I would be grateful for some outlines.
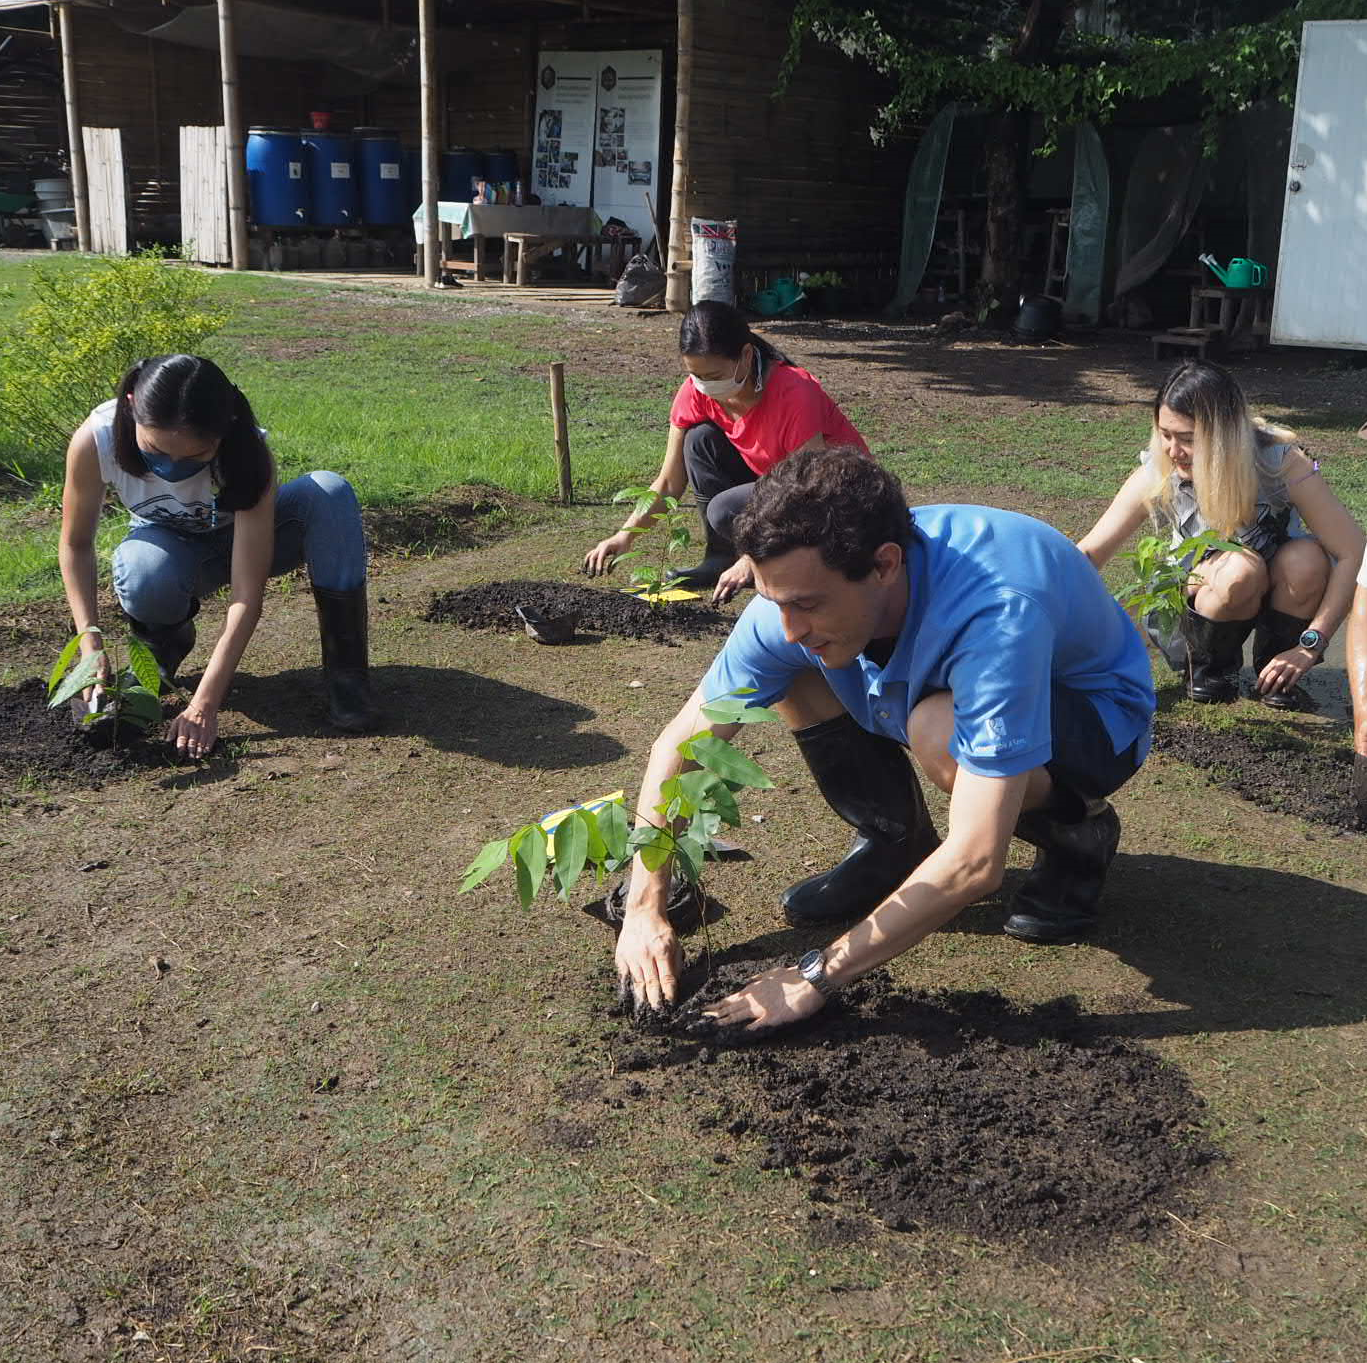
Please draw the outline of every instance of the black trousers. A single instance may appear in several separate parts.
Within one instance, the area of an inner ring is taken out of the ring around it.
[[[718,426],[706,421],[689,428],[684,435],[684,457],[689,485],[699,499],[707,499],[706,520],[715,531],[729,541],[733,519],[748,502],[758,477]]]

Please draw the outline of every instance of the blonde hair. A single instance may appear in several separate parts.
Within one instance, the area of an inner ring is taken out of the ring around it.
[[[1193,421],[1194,431],[1191,481],[1200,514],[1206,526],[1228,539],[1255,520],[1259,482],[1259,452],[1272,445],[1296,443],[1294,432],[1252,417],[1241,388],[1228,371],[1207,361],[1185,361],[1170,372],[1155,397],[1149,449],[1154,482],[1145,498],[1151,513],[1173,523],[1173,465],[1158,431],[1159,412],[1164,407]]]

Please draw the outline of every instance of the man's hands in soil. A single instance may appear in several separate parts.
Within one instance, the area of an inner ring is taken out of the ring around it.
[[[747,1024],[746,1031],[767,1030],[784,1026],[815,1014],[825,1004],[825,999],[815,987],[806,981],[795,966],[768,971],[751,981],[741,990],[729,996],[703,1014],[721,1026],[735,1026]]]
[[[677,936],[668,919],[651,913],[627,911],[616,945],[616,962],[619,979],[619,994],[635,1008],[658,1009],[674,1002],[681,965],[681,953]]]

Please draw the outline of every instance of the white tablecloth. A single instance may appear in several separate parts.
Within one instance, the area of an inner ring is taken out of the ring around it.
[[[454,235],[463,238],[477,235],[501,238],[505,232],[526,232],[549,236],[585,236],[601,232],[601,219],[590,207],[531,205],[527,206],[474,204],[445,201],[438,201],[438,222],[449,224],[456,229]],[[416,239],[421,240],[423,231],[422,210],[420,206],[413,218]]]

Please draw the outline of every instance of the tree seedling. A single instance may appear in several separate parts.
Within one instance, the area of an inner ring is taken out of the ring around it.
[[[631,487],[619,491],[613,498],[614,503],[633,501],[632,516],[646,516],[657,504],[660,508],[648,524],[628,527],[627,532],[633,535],[655,534],[655,555],[649,557],[643,549],[634,548],[618,556],[618,562],[633,558],[642,560],[632,572],[631,583],[654,610],[664,605],[659,596],[667,588],[669,579],[669,560],[687,549],[692,539],[687,512],[683,511],[676,497],[657,494],[651,487]]]
[[[769,789],[774,783],[757,763],[706,728],[688,737],[676,750],[694,767],[663,783],[660,802],[653,807],[658,819],[629,830],[626,809],[616,800],[595,809],[574,808],[554,829],[553,841],[541,821],[524,825],[507,838],[487,842],[467,868],[459,893],[470,892],[511,858],[514,866],[519,897],[524,909],[534,902],[551,867],[557,895],[563,902],[586,869],[592,867],[597,884],[625,867],[638,852],[647,869],[655,873],[673,858],[682,877],[701,894],[704,863],[723,824],[738,826],[742,820],[735,795],[744,788]],[[780,720],[775,710],[746,703],[744,689],[703,706],[703,716],[717,724],[750,724]]]
[[[80,717],[83,726],[110,726],[111,746],[117,746],[121,725],[128,725],[141,734],[161,719],[160,695],[162,687],[160,670],[150,646],[132,634],[127,639],[128,663],[121,667],[116,650],[105,640],[105,647],[77,659],[82,635],[78,634],[69,640],[55,664],[48,681],[48,706],[54,708],[70,702],[82,692],[97,685],[102,689],[95,707]]]

